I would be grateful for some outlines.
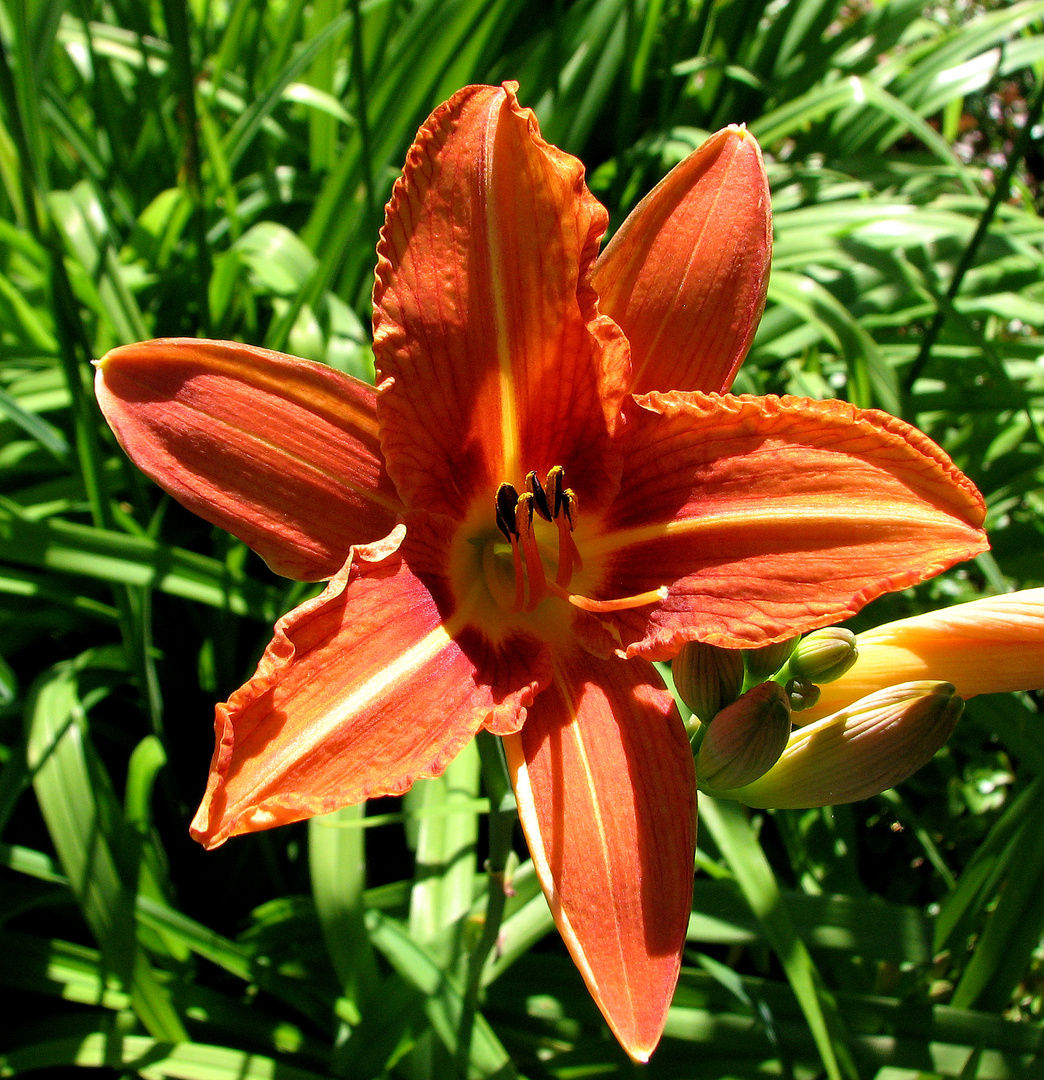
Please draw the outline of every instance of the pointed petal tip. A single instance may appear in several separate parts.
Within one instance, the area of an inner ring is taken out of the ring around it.
[[[212,833],[205,824],[197,824],[203,811],[201,807],[189,828],[190,836],[208,851],[214,850],[224,844],[228,837]]]
[[[628,1045],[621,1039],[619,1033],[615,1033],[621,1046],[627,1054],[635,1063],[642,1064],[647,1064],[660,1039],[659,1033],[651,1044],[641,1043]]]
[[[351,544],[376,540],[390,531],[402,506],[380,457],[374,388],[329,367],[242,343],[171,337],[123,345],[108,351],[96,364],[95,391],[98,405],[125,452],[141,470],[190,511],[239,537],[256,551],[276,573],[303,581],[330,578],[343,563]]]
[[[447,489],[459,491],[461,506],[518,472],[523,460],[569,466],[570,484],[589,508],[607,500],[615,481],[609,438],[625,388],[618,372],[627,366],[627,346],[622,334],[599,309],[588,279],[608,215],[586,187],[582,163],[543,140],[534,112],[518,103],[511,83],[502,87],[470,86],[434,111],[422,125],[392,191],[380,237],[373,295],[375,368],[380,382],[380,439],[387,465],[405,504],[443,512]]]
[[[606,247],[595,266],[593,282],[600,295],[601,309],[625,331],[631,347],[633,393],[672,389],[718,391],[728,387],[749,347],[765,306],[772,242],[769,190],[758,142],[744,127],[728,126],[713,134],[676,167],[634,209]]]
[[[648,611],[613,613],[627,655],[659,660],[671,659],[687,641],[698,640],[726,648],[755,648],[844,620],[883,593],[911,587],[988,548],[982,525],[984,503],[975,486],[929,438],[898,419],[834,400],[673,393],[638,397],[625,458],[627,464],[611,518],[604,518],[600,552],[618,587],[637,594],[651,585],[671,581],[668,600]]]
[[[579,654],[567,661],[559,656],[555,679],[534,703],[522,731],[504,742],[523,829],[556,925],[593,998],[622,1048],[636,1062],[647,1061],[661,1038],[677,981],[691,904],[692,860],[695,847],[695,779],[691,752],[680,718],[654,670],[646,665],[601,661]],[[569,827],[563,827],[563,806],[570,809]]]

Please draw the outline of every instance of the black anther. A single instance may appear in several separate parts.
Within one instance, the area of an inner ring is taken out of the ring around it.
[[[507,483],[502,483],[498,488],[495,501],[497,527],[509,541],[513,538],[517,539],[519,535],[516,519],[516,509],[518,501],[518,493],[512,485]]]

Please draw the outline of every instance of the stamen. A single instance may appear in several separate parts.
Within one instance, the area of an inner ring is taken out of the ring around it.
[[[568,521],[568,532],[565,532],[560,523],[560,549],[564,539],[571,551],[571,558],[574,570],[583,570],[583,561],[578,548],[570,535],[576,526],[578,517],[578,501],[574,491],[567,488],[562,494],[562,501],[563,513],[560,522]]]
[[[571,488],[567,488],[561,494],[561,503],[565,516],[569,523],[570,531],[575,529],[578,516],[578,500],[576,494]]]
[[[583,610],[593,612],[609,612],[627,610],[660,602],[667,598],[669,591],[665,585],[643,593],[611,600],[597,601],[575,594],[569,594],[568,601],[573,605]]]
[[[546,578],[532,526],[534,510],[534,498],[532,493],[527,492],[519,496],[516,508],[516,524],[519,530],[522,550],[524,556],[529,587],[529,600],[524,609],[530,611],[534,610],[546,595]]]
[[[533,497],[533,505],[536,512],[546,521],[552,521],[553,515],[545,490],[538,479],[535,471],[530,471],[526,478],[526,484]]]
[[[552,513],[552,518],[557,519],[561,511],[564,479],[564,467],[557,465],[548,471],[545,481],[545,488],[547,500]]]
[[[519,536],[516,519],[516,509],[518,501],[518,493],[511,484],[503,483],[498,488],[495,499],[495,505],[496,521],[498,528],[508,541],[512,541]]]

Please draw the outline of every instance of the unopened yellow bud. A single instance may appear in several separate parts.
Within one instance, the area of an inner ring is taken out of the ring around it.
[[[720,789],[729,789],[748,784],[771,768],[786,746],[791,727],[789,698],[785,690],[776,682],[765,682],[753,688],[714,717],[701,744],[696,763],[699,788],[715,794]]]
[[[806,808],[851,802],[874,796],[904,780],[928,762],[949,737],[964,707],[950,683],[917,682],[888,687],[857,701],[849,707],[794,731],[785,750],[775,765],[758,779],[734,790],[713,793],[757,807]]]
[[[788,663],[788,671],[791,676],[810,680],[818,685],[835,681],[848,671],[857,660],[858,654],[855,635],[848,629],[836,626],[816,631],[803,638],[798,644]]]
[[[795,637],[790,639],[757,649],[742,651],[747,674],[748,683],[770,678],[786,664],[801,637]]]
[[[853,668],[839,680],[825,688],[820,701],[808,717],[811,721],[847,706],[859,698],[895,682],[928,679],[952,682],[963,699],[982,694],[1044,688],[1044,587],[985,598],[879,626],[858,635],[859,658]]]
[[[680,697],[700,720],[708,722],[723,708],[736,700],[741,691],[743,679],[743,661],[739,650],[730,650],[699,642],[690,642],[683,647],[671,665],[675,686]]]

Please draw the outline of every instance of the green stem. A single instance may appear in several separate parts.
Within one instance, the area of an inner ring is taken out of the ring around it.
[[[499,937],[507,897],[505,873],[511,849],[513,829],[517,816],[516,804],[507,774],[502,749],[494,737],[480,731],[478,741],[484,780],[490,799],[491,808],[489,818],[488,897],[483,934],[469,956],[467,981],[459,1026],[455,1064],[457,1076],[467,1078],[472,1035],[485,963]]]
[[[209,285],[210,277],[210,260],[202,198],[202,181],[199,136],[199,124],[195,100],[195,75],[192,64],[192,45],[188,14],[185,3],[178,0],[164,0],[163,7],[165,21],[172,51],[172,64],[177,85],[184,138],[184,172],[187,188],[193,207],[193,225],[196,242],[196,258],[199,281],[197,293],[200,298],[199,315],[205,337],[210,335]]]
[[[1013,147],[1005,168],[995,185],[993,193],[958,264],[944,298],[938,305],[932,322],[922,341],[921,347],[905,380],[904,389],[909,393],[927,365],[931,351],[963,282],[964,277],[973,265],[980,246],[988,231],[999,206],[1007,198],[1013,176],[1029,148],[1032,130],[1039,121],[1044,105],[1044,81],[1042,81],[1028,110],[1025,121]]]

